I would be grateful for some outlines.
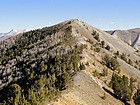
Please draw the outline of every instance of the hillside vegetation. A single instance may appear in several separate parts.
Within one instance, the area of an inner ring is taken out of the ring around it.
[[[139,62],[140,57],[134,48],[133,48],[124,42],[117,40],[113,37],[107,33],[101,30],[95,28],[77,19],[73,19],[75,20],[66,21],[56,25],[23,33],[7,39],[0,42],[0,103],[8,105],[37,105],[50,103],[58,105],[63,105],[62,103],[52,102],[52,100],[59,100],[63,102],[67,105],[71,103],[74,105],[81,104],[86,104],[88,105],[104,103],[109,104],[134,104],[139,105],[139,100],[140,96],[139,87],[140,77],[139,79],[140,71],[140,60]],[[68,91],[70,92],[64,94],[63,92]]]
[[[58,38],[55,39],[55,32],[58,30],[56,26],[52,26],[54,27],[49,27],[37,30],[27,32],[20,36],[16,39],[15,44],[11,45],[6,48],[1,49],[0,65],[1,75],[0,73],[1,82],[0,99],[1,103],[12,104],[34,104],[32,105],[38,104],[42,102],[47,98],[50,99],[58,95],[60,91],[65,89],[69,85],[71,77],[79,70],[78,62],[80,58],[79,54],[81,53],[84,46],[80,45],[78,46],[74,45],[74,44],[69,47],[65,48],[62,46],[66,45],[64,41],[68,40],[72,40],[71,31],[71,27],[66,27],[64,34],[64,35],[60,36],[61,38],[56,37]]]

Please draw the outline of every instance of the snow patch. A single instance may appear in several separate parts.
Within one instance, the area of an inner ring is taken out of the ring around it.
[[[0,39],[5,39],[11,36],[14,36],[21,33],[27,32],[27,30],[23,29],[25,30],[13,29],[7,33],[0,33]]]

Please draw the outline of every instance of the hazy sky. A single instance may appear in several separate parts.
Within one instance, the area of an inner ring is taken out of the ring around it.
[[[7,32],[11,30],[12,29],[31,29],[44,27],[46,26],[55,24],[63,21],[66,20],[78,18],[94,26],[95,27],[100,28],[104,30],[115,29],[126,29],[139,27],[140,29],[140,0],[0,0],[0,32]]]

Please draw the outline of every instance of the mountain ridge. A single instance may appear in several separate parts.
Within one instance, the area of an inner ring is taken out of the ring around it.
[[[127,103],[134,104],[133,99],[131,101],[129,96],[131,95],[132,91],[129,84],[130,78],[137,79],[133,83],[135,86],[133,94],[134,94],[138,87],[138,85],[140,81],[139,77],[140,73],[139,69],[140,65],[139,61],[140,57],[134,48],[124,42],[124,41],[117,39],[104,31],[94,27],[78,19],[72,19],[49,27],[45,27],[40,29],[33,30],[11,37],[0,42],[0,87],[2,88],[0,91],[0,104],[5,102],[10,103],[14,102],[19,104],[23,103],[38,104],[42,103],[47,105],[51,104],[49,100],[53,101],[52,98],[57,98],[53,103],[55,105],[75,105],[84,103],[88,105],[99,104],[116,104],[121,105]],[[114,85],[110,86],[112,79],[112,77],[117,79],[122,82],[117,82],[120,87],[117,91],[125,89],[121,87],[126,87],[125,91],[121,91],[120,96],[117,96]],[[127,92],[126,97],[122,96],[122,92]],[[13,98],[8,97],[15,97],[16,101],[12,100]],[[64,93],[68,88],[69,92]],[[128,85],[123,86],[123,83]]]
[[[126,43],[127,43],[138,50],[140,50],[140,46],[139,48],[140,43],[139,45],[140,41],[139,38],[138,38],[140,34],[140,28],[135,28],[133,29],[125,30],[121,30],[107,31],[105,32],[109,33],[109,34],[114,36],[115,37],[120,39]]]
[[[0,33],[0,40],[8,38],[12,36],[14,36],[21,33],[27,32],[29,30],[23,29],[25,30],[13,29],[8,32],[6,33]]]

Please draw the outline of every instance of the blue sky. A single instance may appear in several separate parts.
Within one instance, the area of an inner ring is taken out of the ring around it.
[[[55,24],[66,20],[73,19],[77,18],[86,22],[94,26],[95,27],[105,30],[116,29],[127,29],[139,27],[140,29],[140,0],[0,0],[0,32],[7,32],[11,30],[12,29],[32,29],[39,28]]]

